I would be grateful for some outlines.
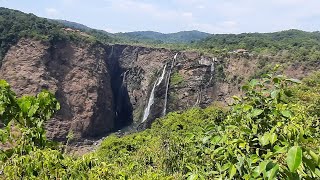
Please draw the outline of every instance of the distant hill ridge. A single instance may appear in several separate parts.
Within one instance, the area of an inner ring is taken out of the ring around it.
[[[152,31],[141,31],[125,32],[117,33],[111,34],[113,33],[105,32],[105,33],[112,36],[112,35],[119,38],[126,39],[133,41],[145,42],[156,43],[189,43],[201,40],[206,38],[210,36],[211,34],[204,32],[202,32],[197,30],[193,30],[191,31],[181,31],[174,33],[163,33]],[[85,25],[78,23],[70,21],[57,19],[59,20],[54,20],[68,27],[85,31],[89,31],[93,29]]]
[[[124,36],[133,40],[151,40],[160,41],[166,43],[188,43],[201,40],[206,38],[210,36],[211,34],[195,30],[191,30],[193,31],[182,31],[174,33],[166,33],[168,34],[158,32],[150,31],[140,31],[121,33],[117,33],[117,35]]]

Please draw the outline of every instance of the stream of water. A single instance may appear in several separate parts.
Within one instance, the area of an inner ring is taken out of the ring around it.
[[[149,97],[147,106],[146,107],[144,111],[144,113],[143,117],[142,122],[145,122],[147,120],[150,113],[151,107],[153,105],[154,101],[154,96],[156,88],[156,87],[160,85],[164,78],[166,71],[166,69],[167,65],[165,65],[162,72],[161,76],[157,78],[157,79],[154,84]]]
[[[166,83],[166,88],[165,95],[164,106],[162,114],[164,117],[166,114],[167,106],[168,92],[171,75],[171,72],[174,66],[174,64],[176,60],[178,53],[176,53],[172,61],[171,66],[168,73]]]

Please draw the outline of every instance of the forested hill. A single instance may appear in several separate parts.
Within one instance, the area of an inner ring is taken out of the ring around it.
[[[270,33],[244,33],[236,35],[237,34],[219,34],[213,35],[207,38],[193,44],[193,46],[201,49],[205,49],[210,52],[227,52],[242,48],[253,52],[272,55],[276,55],[279,53],[288,53],[283,55],[288,55],[291,53],[304,59],[306,58],[315,60],[319,59],[320,55],[319,51],[320,49],[320,32],[308,32],[297,30],[292,29],[292,30]]]
[[[140,31],[121,33],[117,33],[117,35],[122,36],[128,38],[132,40],[143,41],[147,41],[157,43],[190,43],[196,41],[198,41],[208,37],[211,34],[194,30],[192,31],[182,31],[174,33],[170,33],[166,34],[158,32],[150,31]]]
[[[64,28],[67,26],[56,21],[54,21],[44,18],[38,17],[32,14],[27,14],[20,11],[0,7],[0,67],[1,65],[1,61],[8,49],[20,39],[20,38],[25,37],[33,38],[46,41],[55,41],[63,39],[67,39],[75,41],[80,41],[84,40],[93,41],[99,41],[105,43],[117,42],[121,41],[113,37],[109,36],[108,34],[98,30],[91,29],[85,32],[87,34],[82,34],[77,31],[66,31]]]
[[[50,22],[43,18],[40,18],[32,14],[28,14],[18,11],[5,8],[0,8],[0,62],[3,57],[10,46],[17,42],[19,38],[27,36],[42,39],[49,39],[53,37],[53,34],[61,33],[60,27],[58,23]]]
[[[78,23],[65,20],[53,20],[64,25],[71,28],[80,30],[88,32],[97,31],[101,33],[118,39],[119,42],[130,43],[141,43],[152,44],[175,43],[189,43],[201,40],[206,38],[210,36],[211,34],[195,30],[191,31],[182,31],[174,33],[168,33],[168,34],[152,31],[136,31],[132,32],[116,33],[112,34],[112,33],[101,30],[96,30],[85,25]]]
[[[19,38],[26,36],[44,40],[54,40],[66,38],[76,40],[85,39],[93,41],[99,41],[105,43],[111,43],[134,44],[145,45],[155,47],[162,47],[171,49],[188,50],[192,50],[204,52],[212,54],[225,54],[236,49],[246,49],[251,53],[267,55],[280,56],[285,60],[316,61],[320,59],[320,32],[308,32],[297,30],[292,30],[270,33],[253,33],[231,34],[210,34],[197,31],[183,31],[175,33],[166,34],[150,31],[133,32],[112,34],[105,31],[92,29],[84,25],[63,20],[58,20],[54,21],[38,17],[32,14],[28,14],[18,11],[0,7],[0,63],[6,52],[11,45],[16,43]],[[90,36],[79,36],[79,33],[67,32],[62,29],[66,27],[77,29],[85,33]]]
[[[93,29],[85,25],[78,23],[65,20],[56,19],[52,21],[57,21],[57,22],[69,27],[71,28],[87,31],[91,30]]]

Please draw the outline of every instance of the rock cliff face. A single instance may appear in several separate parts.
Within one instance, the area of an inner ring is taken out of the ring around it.
[[[54,44],[48,44],[26,39],[21,39],[16,46],[13,46],[9,51],[5,57],[0,72],[0,77],[8,81],[18,95],[29,94],[35,94],[41,91],[41,89],[48,89],[54,93],[61,104],[61,109],[53,119],[47,123],[48,137],[60,141],[64,141],[69,131],[74,131],[76,138],[98,136],[104,134],[113,130],[115,126],[113,108],[113,96],[111,88],[111,79],[105,63],[105,59],[106,55],[104,49],[99,47],[91,47],[87,45],[78,45],[68,42],[62,42]]]
[[[216,100],[228,103],[230,95],[240,94],[239,85],[251,76],[259,68],[256,58],[232,57],[225,59],[204,56],[198,53],[188,52],[175,52],[164,49],[158,49],[124,45],[109,45],[77,43],[63,41],[50,44],[29,39],[22,39],[9,50],[4,59],[0,72],[0,78],[7,80],[18,95],[39,93],[42,89],[48,89],[54,93],[61,104],[61,109],[52,120],[47,123],[48,137],[63,142],[70,131],[74,132],[76,139],[83,139],[102,136],[128,125],[142,129],[148,127],[154,119],[162,116],[169,112],[197,106],[204,107],[209,105]],[[292,73],[297,66],[293,66],[286,69],[288,74]],[[300,69],[301,74],[306,74],[310,69]]]

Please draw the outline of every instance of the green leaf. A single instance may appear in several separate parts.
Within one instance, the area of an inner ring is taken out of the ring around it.
[[[237,171],[236,167],[232,164],[229,170],[229,174],[230,178],[228,179],[232,179],[236,173]]]
[[[4,80],[0,80],[0,87],[2,88],[6,88],[10,87],[8,83]]]
[[[265,161],[260,162],[259,166],[254,169],[253,173],[253,177],[256,178],[259,176],[260,176],[260,175],[264,170],[265,172],[266,167],[269,162],[270,161],[265,160]]]
[[[291,97],[293,96],[293,92],[290,90],[285,90],[284,93],[286,96]]]
[[[315,174],[319,177],[320,177],[320,171],[317,167],[315,170]]]
[[[297,79],[291,79],[293,78],[289,79],[286,79],[286,81],[287,81],[299,84],[301,83],[301,81]]]
[[[285,117],[289,118],[292,117],[292,113],[288,110],[285,110],[281,111],[281,114]]]
[[[248,85],[244,85],[243,87],[242,85],[242,90],[244,91],[248,91],[249,90],[249,86]]]
[[[196,174],[191,174],[188,178],[187,180],[194,180],[198,179],[198,175]]]
[[[270,142],[270,134],[269,133],[265,133],[260,139],[259,137],[260,144],[263,146],[265,146],[269,144]]]
[[[35,103],[37,104],[32,105],[30,109],[29,108],[28,117],[31,117],[35,114],[39,107],[39,103]]]
[[[211,140],[211,144],[215,145],[216,144],[220,142],[222,138],[221,136],[214,136]]]
[[[319,166],[320,166],[320,160],[319,162],[320,158],[319,155],[318,155],[312,151],[310,149],[309,152],[308,152],[314,162]]]
[[[236,101],[240,101],[241,99],[237,96],[232,96],[232,98]]]
[[[278,145],[274,146],[275,153],[281,154],[286,152],[287,151],[287,147],[285,146],[282,147]]]
[[[298,168],[300,165],[302,161],[302,151],[301,147],[297,146],[294,146],[290,148],[287,155],[287,162],[289,169],[291,172],[295,172]]]
[[[256,79],[252,79],[249,84],[252,86],[255,86],[260,82]]]
[[[23,97],[20,99],[19,106],[21,109],[23,113],[28,113],[31,106],[31,102],[29,98],[28,100],[28,97]]]
[[[281,81],[280,78],[276,77],[275,76],[272,80],[273,82],[277,84]]]
[[[207,136],[203,138],[202,141],[203,143],[207,143],[207,142],[210,138],[210,136]]]
[[[3,114],[5,111],[5,107],[1,106],[1,103],[0,105],[0,115],[4,115]]]
[[[275,179],[276,176],[279,170],[279,165],[277,164],[275,164],[272,169],[270,169],[267,173],[268,180],[272,180]]]
[[[269,135],[269,139],[272,146],[277,140],[277,135],[274,133],[273,133]]]
[[[246,103],[243,107],[243,111],[246,112],[248,111],[253,107],[247,104]]]
[[[262,115],[263,110],[261,109],[254,109],[251,114],[252,117],[256,117],[260,115],[261,113]]]
[[[279,90],[275,90],[271,92],[271,97],[274,99],[278,96],[279,92]]]

